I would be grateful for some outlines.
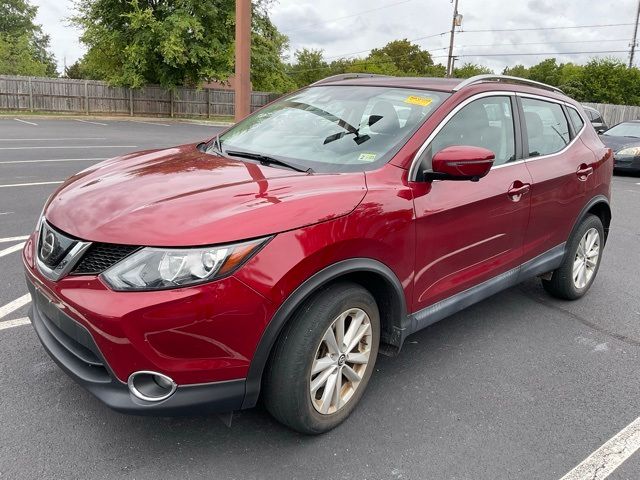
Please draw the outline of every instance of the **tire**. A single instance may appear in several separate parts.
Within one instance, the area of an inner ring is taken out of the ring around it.
[[[272,354],[265,377],[264,390],[264,402],[267,409],[278,421],[299,432],[306,434],[320,434],[335,428],[349,416],[363,395],[373,371],[378,351],[380,334],[380,317],[376,302],[367,290],[354,283],[340,282],[324,288],[309,299],[297,310],[281,334]],[[350,325],[355,331],[364,333],[361,341],[348,353],[344,344],[354,337],[349,330]],[[336,350],[337,343],[330,348],[331,336],[339,340],[340,336],[336,331],[340,324],[344,325],[343,347]],[[339,380],[342,386],[340,394],[325,395]],[[322,385],[312,394],[311,386]],[[361,362],[366,358],[368,363],[355,363],[350,360]],[[311,374],[314,366],[319,373]]]
[[[547,292],[558,298],[569,300],[576,300],[585,295],[593,283],[595,279],[601,263],[604,244],[604,230],[600,217],[590,214],[585,217],[568,242],[566,254],[561,266],[553,272],[550,280],[542,280],[542,285]],[[597,249],[597,257],[593,256],[595,250],[589,249],[589,245],[595,238]],[[588,250],[586,256],[582,253],[585,246]],[[578,264],[582,260],[583,270]],[[579,273],[575,276],[574,266]],[[584,272],[583,278],[580,272]]]

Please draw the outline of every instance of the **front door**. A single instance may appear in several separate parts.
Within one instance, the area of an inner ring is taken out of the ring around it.
[[[433,139],[423,155],[421,169],[428,169],[433,155],[447,146],[460,145],[479,146],[493,151],[496,157],[494,166],[488,175],[478,182],[464,181],[421,181],[420,177],[413,183],[417,238],[413,311],[420,310],[516,267],[521,264],[524,236],[529,218],[531,177],[521,157],[520,141],[516,142],[519,130],[514,96],[509,94],[480,97],[465,104],[446,124]]]

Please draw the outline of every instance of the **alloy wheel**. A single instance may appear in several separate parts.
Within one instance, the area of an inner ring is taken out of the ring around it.
[[[310,382],[310,395],[313,406],[319,413],[327,415],[335,413],[342,408],[351,399],[358,388],[365,374],[371,353],[372,335],[371,321],[366,312],[358,308],[354,308],[344,312],[337,317],[326,331],[316,351],[311,371]]]
[[[579,242],[573,265],[573,279],[575,287],[579,289],[585,288],[594,276],[600,254],[600,236],[598,230],[592,228],[587,231]]]

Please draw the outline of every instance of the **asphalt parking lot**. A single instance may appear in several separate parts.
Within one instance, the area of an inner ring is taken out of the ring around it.
[[[42,349],[32,328],[24,320],[28,306],[18,246],[33,228],[45,200],[64,178],[101,160],[127,152],[197,141],[212,137],[220,128],[179,122],[87,119],[90,123],[70,119],[4,118],[0,118],[0,479],[136,478],[279,479],[559,479],[640,416],[640,177],[614,176],[613,225],[599,275],[588,296],[574,304],[549,298],[536,281],[530,281],[491,298],[411,337],[398,358],[380,357],[366,396],[350,419],[338,429],[319,437],[304,437],[277,424],[261,407],[236,414],[230,429],[215,416],[177,419],[129,417],[110,411],[61,372]],[[607,479],[640,479],[640,452],[636,452]]]

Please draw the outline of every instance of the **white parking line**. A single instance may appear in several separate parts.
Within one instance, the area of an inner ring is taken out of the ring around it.
[[[129,120],[129,122],[135,123],[139,123],[144,124],[158,126],[169,127],[172,125],[159,123],[153,122],[149,122],[137,120]]]
[[[85,120],[77,119],[73,119],[78,122],[91,124],[96,125],[107,126],[108,124],[97,122]]]
[[[56,184],[60,184],[64,182],[62,181],[52,181],[50,182],[40,182],[32,183],[12,184],[0,185],[0,188],[21,187],[28,186],[47,185]]]
[[[31,160],[24,160],[4,161],[0,161],[0,164],[13,164],[34,163],[38,163],[61,162],[86,161],[100,161],[108,159],[110,157],[101,157],[99,158],[84,158],[62,159],[53,159]]]
[[[22,141],[20,142],[41,141],[64,141],[87,140],[107,140],[107,137],[69,137],[67,138],[0,138],[0,141],[13,142]]]
[[[612,473],[625,461],[640,448],[640,417],[639,417],[613,437],[588,457],[579,465],[564,476],[561,480],[601,480],[606,478]]]
[[[38,126],[38,124],[36,123],[23,120],[16,118],[14,118],[14,120],[22,123],[27,124],[34,126]]]
[[[31,298],[30,294],[26,294],[1,307],[0,308],[0,319],[6,316],[31,302]]]
[[[20,150],[43,149],[86,149],[109,148],[138,148],[134,145],[83,145],[81,146],[42,146],[8,147],[0,147],[0,150]]]
[[[21,251],[20,250],[24,247],[25,243],[23,242],[18,244],[17,244],[7,248],[0,250],[0,258],[15,252]]]
[[[28,236],[17,236],[13,237],[10,237],[0,238],[0,243],[4,243],[18,241],[23,241],[28,239],[30,237]]]
[[[30,324],[30,319],[26,317],[2,322],[0,322],[0,330],[8,329],[11,328],[25,325]]]

